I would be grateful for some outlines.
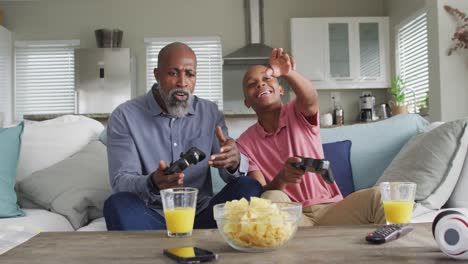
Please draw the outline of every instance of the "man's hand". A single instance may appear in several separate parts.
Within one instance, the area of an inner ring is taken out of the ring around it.
[[[151,175],[153,184],[157,186],[160,190],[177,187],[181,187],[183,186],[183,182],[184,174],[182,173],[177,173],[166,175],[165,176],[164,172],[168,167],[164,161],[160,160],[158,169]]]
[[[294,167],[291,165],[294,163],[300,162],[302,158],[294,157],[289,157],[285,163],[285,165],[283,171],[278,175],[279,179],[282,183],[291,184],[297,184],[301,183],[303,175],[304,175],[305,171]]]
[[[208,162],[209,165],[217,168],[221,168],[226,169],[230,172],[235,172],[239,166],[240,160],[240,153],[236,145],[234,140],[230,139],[226,139],[220,126],[218,126],[215,132],[220,144],[220,153],[211,155],[210,159]]]
[[[284,53],[282,48],[274,48],[271,55],[269,61],[270,67],[271,68],[267,69],[266,74],[275,77],[286,76],[291,72],[295,70],[295,62],[292,57],[291,58],[288,54]]]

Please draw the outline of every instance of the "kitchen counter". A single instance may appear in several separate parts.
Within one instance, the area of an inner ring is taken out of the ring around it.
[[[60,116],[67,115],[67,114],[63,113],[65,114],[36,114],[24,115],[24,119],[26,120],[37,121],[42,121],[56,118]],[[256,114],[255,113],[231,111],[223,111],[224,116],[227,118],[256,118]],[[107,123],[107,121],[110,116],[110,114],[106,113],[93,113],[89,114],[79,114],[96,120],[101,122],[102,123]]]
[[[232,118],[243,117],[252,118],[256,117],[256,114],[254,113],[247,113],[237,112],[223,111],[224,116],[227,117],[234,117]]]

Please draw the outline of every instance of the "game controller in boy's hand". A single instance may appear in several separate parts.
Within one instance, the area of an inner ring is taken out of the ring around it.
[[[292,164],[293,167],[309,172],[317,173],[321,175],[324,180],[329,184],[333,183],[334,179],[332,171],[330,166],[330,162],[327,160],[323,159],[305,158],[307,157],[295,156],[302,159],[301,162],[295,163]]]

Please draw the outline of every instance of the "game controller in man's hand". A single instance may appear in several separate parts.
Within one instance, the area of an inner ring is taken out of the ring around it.
[[[198,162],[203,160],[206,156],[204,152],[199,149],[195,147],[191,147],[185,154],[183,153],[180,154],[180,159],[172,163],[171,164],[169,168],[164,171],[164,174],[168,175],[170,174],[182,172],[184,170],[190,165],[193,164],[197,164]]]
[[[324,180],[329,184],[333,183],[334,179],[332,171],[330,166],[330,162],[328,160],[322,159],[307,158],[305,157],[297,156],[295,157],[301,158],[301,162],[295,163],[292,164],[293,167],[309,172],[317,173],[321,175]]]

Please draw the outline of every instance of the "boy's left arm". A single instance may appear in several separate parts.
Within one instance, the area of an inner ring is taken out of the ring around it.
[[[292,71],[289,75],[283,77],[292,88],[296,95],[296,104],[301,113],[306,117],[310,117],[314,116],[318,113],[319,109],[318,104],[318,94],[311,81],[308,80],[296,71]]]
[[[310,117],[315,115],[319,111],[318,102],[318,95],[317,91],[310,80],[307,79],[295,70],[295,63],[294,59],[284,52],[282,48],[274,48],[269,60],[270,66],[270,72],[274,77],[278,77],[282,76],[288,83],[296,94],[296,103],[298,108],[305,117]]]

